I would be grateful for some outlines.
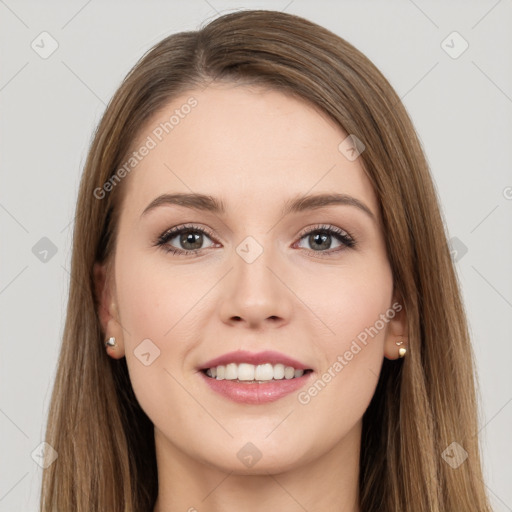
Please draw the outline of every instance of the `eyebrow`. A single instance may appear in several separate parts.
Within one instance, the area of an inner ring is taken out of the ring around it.
[[[356,198],[345,194],[333,193],[323,194],[306,195],[308,196],[300,195],[288,200],[283,207],[280,215],[285,216],[291,213],[297,213],[321,208],[334,205],[344,205],[356,207],[367,214],[371,219],[376,220],[373,213],[366,204]],[[165,205],[177,205],[196,210],[207,211],[220,215],[225,213],[226,209],[224,204],[221,200],[209,195],[197,193],[175,193],[173,194],[163,194],[154,199],[144,210],[141,217],[158,207]]]

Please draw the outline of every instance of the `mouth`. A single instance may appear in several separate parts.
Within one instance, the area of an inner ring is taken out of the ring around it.
[[[240,403],[255,405],[276,401],[298,390],[311,380],[314,370],[304,363],[285,354],[269,350],[257,353],[244,350],[238,350],[223,355],[203,363],[197,368],[198,374],[209,389],[229,400]]]

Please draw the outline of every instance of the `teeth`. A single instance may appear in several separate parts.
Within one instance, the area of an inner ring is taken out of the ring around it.
[[[264,364],[256,366],[255,371],[255,380],[261,381],[265,381],[272,380],[274,376],[273,365],[266,363],[268,364]]]
[[[290,367],[285,367],[284,374],[285,379],[292,379],[294,376],[295,372],[294,368]]]
[[[254,365],[242,363],[243,364],[238,365],[237,374],[237,376],[238,380],[249,381],[251,381],[255,379],[255,369]],[[257,380],[261,380],[262,379],[257,378]]]
[[[225,366],[225,374],[224,378],[227,380],[233,380],[238,378],[238,373],[237,368],[238,368],[237,364],[233,363],[231,363]]]
[[[273,365],[269,363],[258,365],[254,365],[246,363],[237,364],[235,363],[228,363],[230,364],[209,368],[205,371],[207,375],[218,380],[230,380],[266,382],[272,380],[280,380],[285,379],[287,380],[300,377],[304,374],[304,370],[298,369],[280,364]]]
[[[283,364],[278,364],[274,365],[274,379],[279,380],[283,379],[285,374],[285,368]]]

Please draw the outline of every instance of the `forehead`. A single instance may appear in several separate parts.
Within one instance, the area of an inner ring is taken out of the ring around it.
[[[140,210],[157,195],[176,191],[205,193],[221,198],[227,206],[239,207],[251,200],[263,207],[279,201],[279,206],[291,196],[313,192],[332,192],[349,193],[362,199],[376,212],[377,206],[372,187],[362,168],[361,159],[350,161],[338,147],[348,134],[324,113],[311,104],[279,91],[247,86],[209,85],[205,90],[191,90],[173,99],[145,123],[132,149],[140,154],[126,184],[130,204]]]

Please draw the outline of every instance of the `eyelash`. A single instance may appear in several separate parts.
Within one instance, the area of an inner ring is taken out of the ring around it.
[[[180,255],[199,256],[203,249],[191,250],[187,250],[179,249],[168,244],[168,241],[185,232],[199,232],[207,235],[210,239],[216,240],[210,230],[191,224],[185,224],[187,225],[177,226],[170,229],[161,234],[156,240],[154,245],[162,248],[165,252]],[[345,231],[335,226],[327,225],[318,225],[308,229],[299,236],[299,241],[305,237],[313,233],[324,233],[332,236],[344,245],[344,247],[326,251],[315,251],[308,249],[304,249],[308,254],[323,257],[329,257],[343,250],[352,248],[356,246],[356,241]]]

